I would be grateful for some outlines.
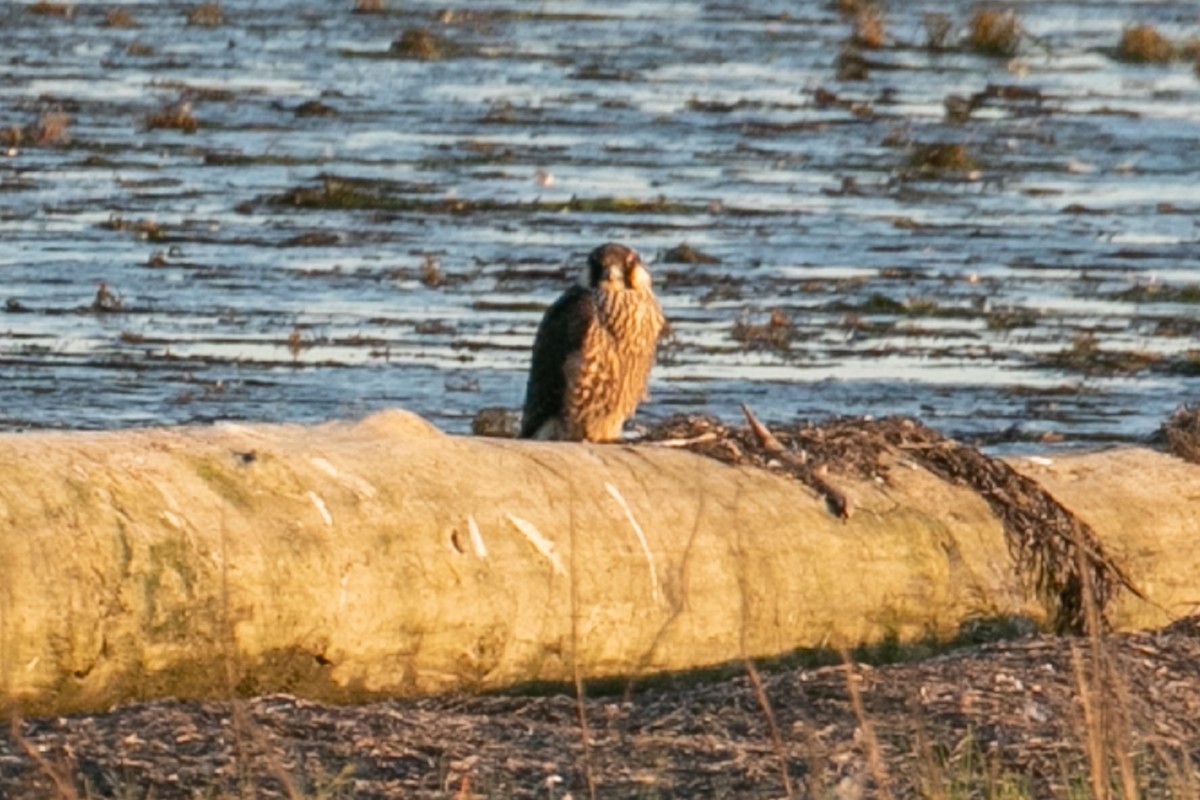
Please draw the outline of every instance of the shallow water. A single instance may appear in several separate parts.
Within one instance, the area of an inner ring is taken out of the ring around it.
[[[767,421],[846,414],[916,414],[948,434],[1006,449],[1146,438],[1173,408],[1200,395],[1200,317],[1200,82],[1189,63],[1132,67],[1109,57],[1126,24],[1149,19],[1174,40],[1200,35],[1200,14],[1193,3],[1053,2],[1020,6],[1027,37],[1012,60],[924,49],[923,13],[946,13],[963,33],[968,3],[891,4],[886,47],[866,52],[868,78],[839,81],[834,61],[851,23],[826,4],[475,2],[448,13],[444,2],[391,2],[388,14],[353,14],[354,3],[274,2],[222,2],[226,22],[215,29],[187,23],[192,3],[124,3],[138,28],[103,27],[109,3],[78,3],[68,19],[10,2],[0,13],[0,124],[29,128],[0,163],[0,428],[88,428],[240,420],[322,420],[403,405],[461,433],[481,406],[520,407],[529,344],[542,309],[573,279],[587,250],[608,239],[632,243],[649,259],[672,330],[640,419],[703,411],[733,419],[746,401]],[[389,51],[390,44],[415,26],[440,36],[444,58],[421,62]],[[973,166],[929,171],[913,164],[922,144],[962,143]],[[1000,86],[962,123],[947,122],[943,98],[980,92]],[[148,127],[150,114],[188,101],[196,131]],[[714,264],[665,264],[665,251],[684,242],[721,260]],[[67,114],[66,131],[38,143],[37,121],[50,111]],[[117,296],[108,312],[92,308],[101,281]],[[327,116],[298,112],[309,100],[325,104]]]

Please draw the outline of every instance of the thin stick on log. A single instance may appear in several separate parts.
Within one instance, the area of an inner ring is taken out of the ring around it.
[[[763,448],[769,452],[781,454],[785,452],[784,446],[758,418],[746,403],[742,403],[741,408],[753,433]]]
[[[854,510],[852,501],[846,494],[835,487],[825,478],[827,472],[824,465],[814,469],[807,462],[806,458],[788,451],[775,435],[758,418],[746,403],[742,403],[741,407],[752,432],[764,450],[777,456],[791,467],[794,475],[815,490],[825,499],[830,513],[842,520],[848,520],[852,515]]]

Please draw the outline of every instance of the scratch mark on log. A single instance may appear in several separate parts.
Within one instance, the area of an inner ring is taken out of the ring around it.
[[[479,527],[473,515],[468,514],[467,519],[469,534],[475,553],[479,558],[483,559],[488,557],[488,551],[485,544]]]
[[[555,549],[554,543],[542,535],[533,524],[510,513],[505,513],[509,520],[551,564],[556,572],[565,578],[567,574],[562,563],[561,559]]]
[[[649,547],[644,531],[634,516],[629,506],[617,487],[613,483],[606,482],[605,486],[610,495],[615,499],[622,509],[634,530],[640,543],[646,558],[649,570],[653,597],[656,603],[661,601],[661,592],[653,555]]]
[[[316,467],[349,489],[361,499],[369,499],[374,497],[377,493],[374,487],[368,482],[357,475],[341,472],[325,459],[320,457],[310,457],[309,461]]]
[[[317,510],[324,520],[327,526],[333,527],[333,519],[322,498],[314,492],[310,490],[307,494],[309,498]]]

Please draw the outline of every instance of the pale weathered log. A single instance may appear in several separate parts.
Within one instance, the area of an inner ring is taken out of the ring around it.
[[[0,673],[6,698],[32,713],[60,713],[153,697],[289,691],[315,698],[354,701],[378,696],[493,688],[529,681],[644,674],[835,645],[952,634],[968,619],[1042,613],[1016,574],[1000,526],[981,498],[916,469],[894,468],[890,487],[837,481],[854,499],[855,515],[839,521],[811,491],[790,480],[663,447],[542,443],[446,436],[411,414],[387,411],[355,424],[208,427],[107,432],[6,434],[0,438]],[[1112,620],[1123,629],[1163,623],[1200,599],[1200,468],[1148,450],[1126,449],[1016,464],[1091,524],[1149,599],[1119,599]]]

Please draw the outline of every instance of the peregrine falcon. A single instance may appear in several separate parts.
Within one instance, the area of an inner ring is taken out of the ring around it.
[[[651,277],[635,251],[623,245],[611,243],[595,248],[588,257],[581,284],[567,289],[544,315],[535,337],[519,438],[605,442],[619,439],[622,427],[643,398],[665,318],[651,288]]]

